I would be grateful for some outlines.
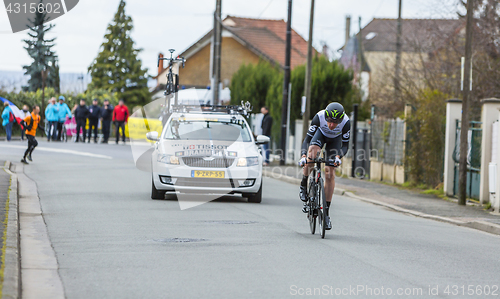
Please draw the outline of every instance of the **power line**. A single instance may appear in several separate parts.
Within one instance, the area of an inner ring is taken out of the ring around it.
[[[373,12],[373,16],[372,19],[376,14],[379,10],[380,10],[382,6],[385,1],[386,0],[381,0],[381,1],[377,9]]]
[[[268,8],[274,0],[270,0],[269,2],[264,9],[259,15],[258,17],[259,19],[262,15]]]

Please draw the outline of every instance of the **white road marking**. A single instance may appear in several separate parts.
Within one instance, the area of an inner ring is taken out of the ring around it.
[[[42,151],[58,153],[70,154],[84,156],[96,158],[107,159],[114,159],[110,156],[90,153],[88,152],[82,152],[73,150],[61,149],[42,147],[37,147],[36,146],[35,151]],[[13,148],[22,149],[26,149],[27,147],[28,146],[11,145],[1,144],[0,142],[0,147]]]

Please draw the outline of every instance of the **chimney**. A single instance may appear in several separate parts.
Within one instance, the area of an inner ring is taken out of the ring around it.
[[[322,53],[328,60],[329,58],[329,48],[327,44],[325,43],[327,42],[323,43],[322,48]]]
[[[352,16],[348,15],[346,17],[346,25],[345,40],[345,44],[346,46],[350,38],[351,26],[351,17]]]
[[[161,60],[159,61],[158,72],[158,76],[162,73],[164,68],[163,67],[163,60]],[[161,53],[159,53],[159,58],[164,58],[164,55]]]

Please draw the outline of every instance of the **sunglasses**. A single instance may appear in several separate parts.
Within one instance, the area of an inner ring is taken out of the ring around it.
[[[338,124],[342,122],[343,118],[344,117],[337,119],[330,118],[326,118],[326,121],[330,123],[333,123]]]

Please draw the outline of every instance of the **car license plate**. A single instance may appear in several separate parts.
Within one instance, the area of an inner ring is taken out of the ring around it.
[[[223,171],[209,171],[193,170],[192,173],[191,177],[198,178],[224,178],[225,176],[225,172]]]

